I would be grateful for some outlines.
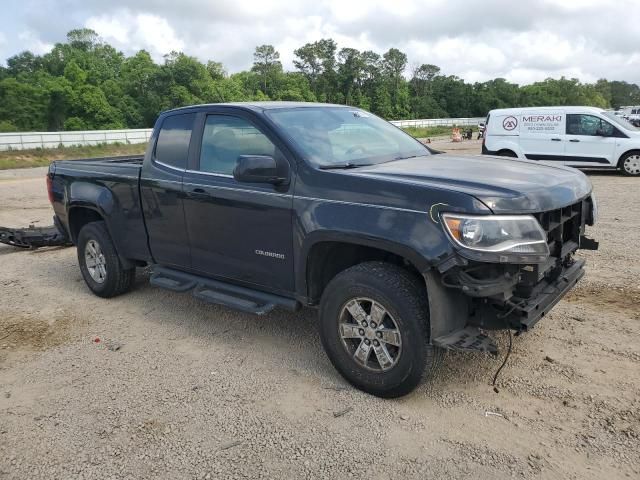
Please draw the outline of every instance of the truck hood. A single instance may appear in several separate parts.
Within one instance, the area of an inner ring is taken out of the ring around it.
[[[592,189],[589,179],[580,171],[566,167],[557,167],[523,160],[489,156],[459,156],[448,154],[437,154],[401,160],[343,171],[350,174],[377,178],[395,182],[418,184],[433,188],[466,193],[473,196],[482,202],[495,213],[515,213],[538,212],[556,209],[575,203],[588,195]]]

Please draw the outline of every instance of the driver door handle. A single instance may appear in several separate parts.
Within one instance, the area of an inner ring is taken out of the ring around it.
[[[580,141],[579,139],[571,139],[570,142],[575,142],[573,143],[577,142],[581,142]]]
[[[561,139],[559,138],[551,138],[552,141],[561,141]]]

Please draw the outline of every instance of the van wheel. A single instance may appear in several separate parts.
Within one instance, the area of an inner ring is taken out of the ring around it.
[[[402,396],[412,391],[419,384],[426,366],[430,370],[436,365],[441,351],[428,344],[429,312],[426,292],[418,279],[406,270],[398,266],[382,262],[366,262],[350,268],[338,274],[325,289],[320,304],[320,337],[324,348],[333,365],[344,378],[356,387],[368,393],[381,397],[390,398]]]
[[[89,223],[82,227],[78,235],[77,248],[78,261],[83,278],[91,291],[98,296],[105,298],[113,297],[124,293],[130,289],[134,282],[135,276],[135,268],[125,269],[122,264],[103,221]]]
[[[618,164],[618,167],[624,175],[631,176],[640,176],[640,151],[633,151],[629,152],[622,156]]]
[[[498,156],[509,157],[513,158],[517,158],[517,156],[514,151],[508,150],[501,150],[498,152]]]

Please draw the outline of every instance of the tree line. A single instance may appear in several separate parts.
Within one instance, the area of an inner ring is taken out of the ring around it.
[[[7,59],[7,67],[0,66],[0,131],[74,130],[140,128],[152,126],[159,112],[176,107],[201,103],[267,100],[315,101],[353,105],[373,112],[387,119],[466,117],[485,116],[490,109],[506,107],[556,105],[588,105],[606,108],[640,104],[640,89],[638,85],[620,81],[599,80],[594,84],[582,83],[575,79],[552,79],[521,86],[501,78],[471,84],[456,76],[443,74],[439,67],[431,64],[410,65],[406,54],[394,47],[383,53],[339,47],[333,39],[322,39],[302,46],[294,51],[294,71],[284,71],[279,52],[271,45],[256,46],[251,70],[229,74],[221,63],[212,60],[206,63],[180,52],[168,53],[161,64],[155,63],[147,51],[142,50],[128,57],[100,39],[95,30],[77,29],[68,33],[66,42],[56,44],[50,52],[40,56],[26,51]]]

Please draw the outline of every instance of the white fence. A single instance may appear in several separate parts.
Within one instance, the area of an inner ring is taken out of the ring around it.
[[[19,150],[41,148],[55,148],[59,146],[92,145],[107,143],[144,143],[148,141],[151,135],[152,129],[131,129],[129,130],[106,130],[84,131],[52,132],[30,132],[0,133],[0,150]],[[399,127],[463,126],[476,125],[485,118],[453,118],[431,119],[400,120],[390,122]]]
[[[477,126],[480,121],[485,121],[485,117],[477,117],[473,118],[450,118],[428,119],[400,120],[389,122],[399,127],[423,127],[446,126]]]
[[[55,148],[59,146],[90,145],[95,145],[105,143],[144,143],[148,141],[151,135],[152,129],[132,129],[128,130],[105,130],[83,131],[51,132],[42,132],[0,133],[0,150],[17,150],[41,148]]]

